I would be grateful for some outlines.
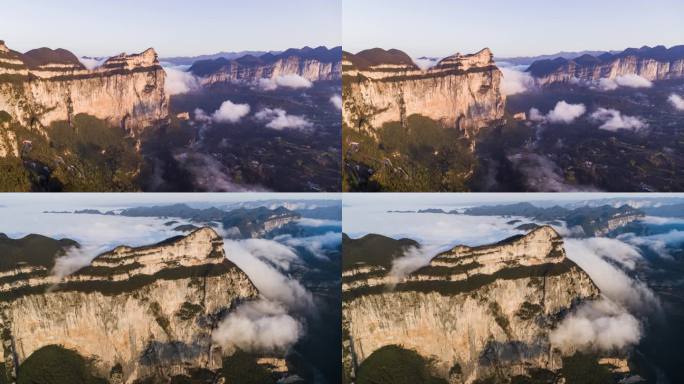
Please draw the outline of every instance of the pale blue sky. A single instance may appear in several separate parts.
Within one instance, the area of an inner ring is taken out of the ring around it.
[[[5,40],[9,47],[22,52],[43,46],[68,49],[79,55],[105,56],[126,52],[137,52],[153,46],[161,56],[193,55],[214,53],[220,51],[263,50],[281,50],[294,47],[326,45],[330,47],[341,45],[341,0],[119,0],[115,1],[87,0],[1,0],[0,40]]]
[[[545,0],[488,0],[484,1],[454,0],[343,0],[343,42],[345,50],[352,52],[374,47],[402,49],[413,57],[426,55],[442,57],[458,52],[465,53],[477,51],[485,46],[491,48],[496,56],[503,57],[549,54],[562,51],[601,50],[617,50],[645,45],[684,45],[684,0],[579,0],[567,1]]]

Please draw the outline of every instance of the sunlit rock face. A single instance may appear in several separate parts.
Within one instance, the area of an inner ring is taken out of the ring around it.
[[[355,54],[343,53],[343,121],[348,127],[372,133],[386,122],[405,122],[408,116],[418,114],[439,121],[447,127],[462,129],[468,136],[495,120],[503,118],[506,97],[500,91],[502,73],[495,65],[490,49],[484,49],[472,55],[456,54],[441,60],[437,65],[426,70],[419,69],[406,54],[397,50],[372,49]]]
[[[142,129],[168,117],[168,100],[164,90],[165,74],[153,49],[149,49],[139,54],[128,55],[124,54],[112,57],[93,70],[86,69],[74,55],[67,50],[42,48],[23,54],[9,50],[3,42],[0,46],[0,111],[5,111],[15,120],[24,126],[41,131],[48,135],[46,128],[54,121],[70,121],[76,114],[87,114],[103,120],[132,134],[136,134]]]
[[[10,372],[35,351],[46,345],[56,344],[78,351],[81,355],[95,359],[95,368],[106,378],[112,367],[121,363],[125,383],[153,375],[164,378],[186,373],[193,368],[219,369],[221,364],[222,349],[212,343],[211,334],[224,314],[241,302],[258,297],[258,292],[246,274],[225,258],[221,237],[212,229],[203,227],[186,236],[179,236],[154,245],[136,248],[122,246],[98,256],[87,266],[60,280],[43,273],[32,282],[16,285],[14,289],[3,287],[0,315],[6,369]],[[3,280],[22,280],[28,270],[23,274],[4,276]]]
[[[204,85],[211,85],[219,83],[240,83],[257,84],[261,80],[273,80],[290,75],[295,75],[312,82],[327,80],[339,80],[341,76],[341,62],[342,52],[340,47],[330,49],[323,47],[311,48],[305,47],[301,49],[291,49],[276,55],[267,53],[258,57],[251,55],[232,60],[221,58],[213,60],[204,60],[194,63],[189,71],[200,78],[200,82]]]
[[[540,60],[533,63],[528,70],[537,80],[540,84],[545,85],[555,83],[568,83],[580,81],[591,82],[597,82],[603,79],[615,79],[621,76],[636,75],[650,81],[683,78],[684,74],[684,46],[675,46],[668,49],[663,46],[650,47],[646,46],[638,49],[631,48],[617,54],[606,53],[598,56],[592,56],[587,54],[571,60],[560,58],[549,60]]]
[[[438,374],[453,383],[471,383],[479,378],[485,378],[497,372],[509,376],[524,374],[530,369],[539,368],[556,370],[562,367],[561,354],[549,343],[549,333],[566,312],[579,302],[598,298],[599,290],[588,275],[566,257],[561,237],[550,227],[545,225],[523,236],[518,236],[490,245],[478,247],[458,246],[433,258],[430,263],[396,282],[383,275],[382,268],[359,265],[345,271],[343,294],[344,368],[353,377],[355,369],[370,355],[383,346],[396,344],[416,351],[427,358],[434,358]]]

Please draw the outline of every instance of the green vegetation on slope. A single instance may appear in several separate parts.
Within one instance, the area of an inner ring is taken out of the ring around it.
[[[135,139],[126,136],[122,129],[109,125],[106,121],[84,114],[77,114],[72,120],[71,125],[65,121],[56,122],[46,129],[49,138],[34,130],[26,129],[15,122],[11,123],[9,129],[16,133],[20,151],[20,160],[12,156],[0,160],[0,190],[5,191],[133,191],[138,190],[137,179],[142,158],[137,152]]]
[[[417,383],[430,384],[447,384],[445,380],[435,377],[430,373],[431,367],[431,362],[412,350],[407,350],[395,345],[391,345],[380,348],[374,352],[363,361],[358,370],[356,384],[413,384]]]
[[[223,365],[221,373],[225,378],[228,383],[253,384],[275,384],[275,380],[266,368],[257,364],[255,356],[249,353],[237,350],[234,354],[223,359]]]
[[[390,269],[394,259],[400,256],[410,247],[418,247],[419,243],[410,239],[402,239],[396,240],[385,236],[374,234],[369,234],[357,239],[353,239],[344,234],[342,246],[343,252],[343,270],[349,269],[358,264],[380,266]]]
[[[441,126],[438,122],[419,115],[410,115],[407,120],[407,126],[403,128],[400,122],[386,123],[377,132],[378,138],[377,142],[368,135],[346,127],[343,128],[343,148],[344,160],[343,191],[468,191],[467,183],[477,161],[470,150],[468,141],[459,130]]]
[[[612,375],[608,367],[598,364],[597,356],[590,354],[585,354],[577,351],[573,356],[563,358],[563,367],[560,372],[566,378],[566,384],[605,384],[614,382]]]
[[[56,345],[49,345],[39,349],[30,355],[19,367],[18,371],[17,384],[106,384],[107,380],[97,377],[93,374],[90,366],[90,362],[76,352]]]

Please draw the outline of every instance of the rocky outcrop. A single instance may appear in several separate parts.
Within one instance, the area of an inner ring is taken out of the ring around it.
[[[495,244],[477,247],[458,246],[433,258],[428,265],[410,274],[398,282],[390,280],[384,266],[355,264],[343,271],[343,323],[345,338],[343,344],[345,369],[353,378],[353,371],[373,352],[386,345],[399,345],[434,360],[437,373],[452,383],[468,383],[498,374],[510,377],[527,373],[531,369],[540,368],[555,371],[562,367],[561,353],[550,345],[549,333],[555,323],[578,302],[597,298],[600,292],[588,275],[566,257],[561,237],[550,227],[543,226],[525,235],[516,236]]]
[[[527,71],[536,78],[539,84],[544,85],[555,83],[588,82],[597,82],[603,79],[614,79],[620,76],[631,75],[637,75],[651,81],[682,78],[684,74],[684,45],[667,48],[663,46],[635,48],[630,48],[618,54],[605,53],[597,56],[586,54],[570,60],[561,57],[553,59],[539,60],[531,64]]]
[[[44,131],[54,121],[69,121],[77,114],[87,114],[103,120],[132,134],[168,117],[168,101],[164,91],[165,73],[158,61],[156,52],[152,49],[133,55],[122,54],[112,57],[99,67],[92,70],[86,69],[72,53],[62,49],[54,50],[42,48],[22,54],[8,49],[4,43],[0,42],[0,112],[5,111],[21,125]]]
[[[305,47],[301,49],[290,49],[279,54],[266,53],[260,56],[247,55],[233,60],[222,58],[211,60],[203,60],[195,62],[189,71],[200,78],[200,82],[204,85],[210,85],[220,83],[247,83],[251,84],[258,83],[261,79],[273,80],[283,76],[292,75],[300,76],[310,81],[337,80],[341,79],[341,59],[342,55],[341,46],[330,49],[323,47],[311,48]]]
[[[46,345],[58,344],[95,360],[95,368],[106,378],[114,365],[121,364],[123,378],[126,383],[152,375],[164,377],[187,373],[190,368],[220,369],[222,352],[219,347],[212,344],[211,333],[224,314],[242,301],[255,298],[258,292],[245,273],[225,258],[221,236],[209,228],[201,228],[186,236],[179,236],[151,246],[135,248],[122,246],[96,257],[89,265],[62,279],[39,271],[39,266],[28,265],[5,273],[1,292],[0,315],[6,369],[11,371],[35,351]]]
[[[490,49],[484,49],[472,55],[457,54],[443,59],[435,66],[426,70],[419,69],[406,54],[397,50],[387,51],[375,48],[354,55],[345,52],[343,58],[343,122],[351,128],[372,133],[386,122],[405,122],[408,116],[418,114],[439,121],[448,127],[460,128],[468,135],[496,120],[502,118],[504,113],[505,97],[500,90],[502,74],[495,64]]]

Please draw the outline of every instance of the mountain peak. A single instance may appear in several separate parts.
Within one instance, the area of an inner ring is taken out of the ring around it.
[[[5,53],[9,53],[9,49],[6,45],[4,41],[5,40],[0,40],[0,52]]]

